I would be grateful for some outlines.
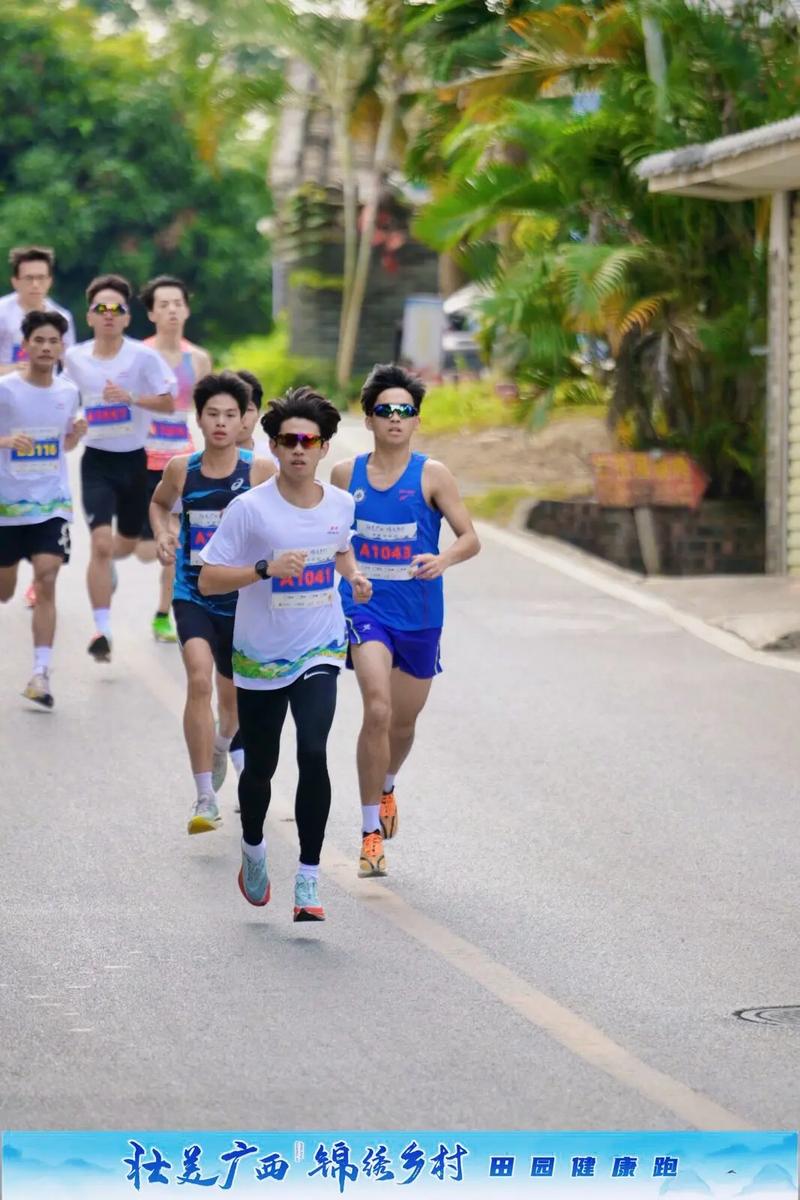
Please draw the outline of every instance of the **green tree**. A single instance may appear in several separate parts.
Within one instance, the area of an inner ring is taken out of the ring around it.
[[[58,258],[58,296],[81,314],[85,284],[97,271],[115,269],[128,274],[137,285],[156,272],[173,272],[186,279],[194,295],[194,330],[205,340],[220,345],[232,337],[267,328],[270,312],[268,247],[255,226],[269,206],[261,170],[228,167],[212,156],[201,157],[178,73],[171,73],[139,32],[129,31],[113,37],[98,37],[93,10],[78,5],[68,8],[11,0],[0,15],[0,33],[5,51],[0,69],[0,223],[5,248],[30,241],[54,245]],[[140,313],[136,333],[148,328]]]

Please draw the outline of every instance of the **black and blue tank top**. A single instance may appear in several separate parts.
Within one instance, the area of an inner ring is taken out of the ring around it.
[[[187,601],[201,605],[217,615],[234,617],[238,593],[234,592],[221,595],[201,596],[198,587],[198,579],[202,564],[199,554],[211,538],[219,525],[224,511],[234,498],[250,489],[250,469],[254,456],[252,451],[240,449],[238,461],[233,473],[223,478],[210,478],[202,473],[202,452],[195,453],[189,459],[181,500],[181,521],[179,545],[177,554],[173,599]]]

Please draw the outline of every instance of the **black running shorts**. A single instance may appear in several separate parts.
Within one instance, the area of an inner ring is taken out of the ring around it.
[[[52,518],[37,524],[0,526],[0,568],[13,566],[23,559],[32,560],[34,556],[43,554],[61,557],[65,564],[69,562],[70,552],[70,532],[69,523],[62,518]]]
[[[118,534],[128,538],[139,538],[148,509],[146,454],[144,449],[116,452],[87,447],[81,460],[82,499],[87,522],[91,530],[111,524],[116,516]]]
[[[233,679],[232,661],[234,617],[215,614],[203,606],[187,600],[173,600],[173,609],[179,642],[183,647],[191,638],[199,638],[206,641],[211,648],[216,666],[220,674],[228,679]]]
[[[145,512],[145,516],[141,531],[141,539],[148,541],[154,540],[154,534],[150,524],[149,513],[149,507],[156,488],[161,481],[163,475],[162,471],[147,469],[147,508]]]

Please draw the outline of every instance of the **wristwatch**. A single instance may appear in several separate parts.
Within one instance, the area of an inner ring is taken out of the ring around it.
[[[269,561],[264,559],[255,562],[254,568],[257,574],[263,581],[269,579],[268,572]]]

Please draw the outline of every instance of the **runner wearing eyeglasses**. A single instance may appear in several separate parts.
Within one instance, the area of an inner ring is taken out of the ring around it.
[[[221,823],[217,795],[226,771],[219,769],[220,747],[223,769],[227,761],[227,752],[237,728],[236,695],[232,680],[232,646],[236,591],[204,597],[198,589],[202,549],[214,534],[229,503],[274,473],[273,463],[239,447],[238,442],[251,390],[232,372],[205,375],[194,388],[194,402],[205,449],[200,453],[172,457],[150,503],[150,518],[160,563],[175,566],[173,606],[187,679],[184,731],[197,793],[187,829],[190,834],[212,831]],[[216,733],[212,704],[212,680],[216,666],[220,729]],[[176,544],[172,513],[180,503],[180,539]]]
[[[87,649],[97,663],[111,661],[111,601],[113,586],[113,560],[131,555],[141,534],[148,503],[145,446],[153,413],[172,413],[178,386],[173,372],[155,350],[123,335],[130,322],[131,284],[120,275],[97,276],[87,288],[88,322],[94,337],[70,349],[65,357],[68,374],[79,388],[88,428],[81,468],[83,506],[91,534],[91,556],[86,578],[96,631]],[[112,527],[116,517],[116,535]]]
[[[298,388],[271,403],[261,422],[280,465],[279,474],[230,504],[214,536],[199,556],[203,562],[199,583],[201,593],[208,596],[239,590],[233,638],[233,665],[245,765],[238,785],[243,837],[239,889],[251,905],[264,906],[271,896],[263,831],[286,713],[290,707],[297,731],[298,784],[294,809],[301,846],[294,891],[294,921],[325,920],[318,892],[319,861],[331,800],[326,744],[335,711],[337,678],[346,655],[345,623],[334,572],[349,580],[354,602],[368,600],[372,586],[358,569],[349,543],[354,499],[338,488],[315,481],[316,471],[341,420],[335,406],[309,388]]]
[[[366,425],[374,437],[374,451],[337,465],[331,473],[332,483],[351,492],[355,503],[353,548],[359,568],[373,583],[372,599],[365,605],[356,605],[349,582],[343,578],[340,588],[349,637],[348,667],[354,668],[362,695],[364,715],[356,749],[362,814],[362,843],[359,867],[360,877],[387,875],[383,841],[396,835],[399,824],[394,780],[413,745],[416,721],[428,698],[433,677],[441,671],[440,644],[444,613],[442,572],[478,554],[480,543],[454,477],[444,465],[410,449],[425,391],[422,381],[397,365],[376,365],[362,387],[361,400]],[[439,549],[440,524],[444,516],[456,539],[444,552]]]

